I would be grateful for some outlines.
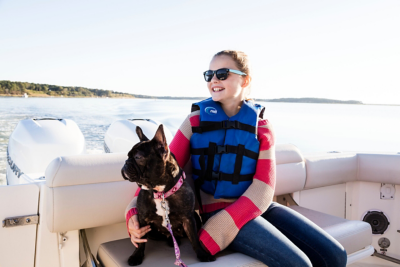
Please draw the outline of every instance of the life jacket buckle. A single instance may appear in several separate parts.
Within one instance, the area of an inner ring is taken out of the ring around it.
[[[221,180],[221,173],[219,172],[212,172],[212,180],[222,181]]]
[[[238,128],[239,123],[237,122],[239,121],[232,121],[226,120],[221,122],[222,126],[222,129],[233,129]]]
[[[218,154],[227,153],[227,146],[225,145],[221,146],[217,146],[216,149],[216,153]]]

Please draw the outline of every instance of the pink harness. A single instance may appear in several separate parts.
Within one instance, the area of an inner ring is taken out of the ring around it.
[[[179,247],[174,237],[168,214],[169,212],[169,208],[164,199],[170,196],[174,193],[182,186],[183,182],[186,177],[184,172],[182,172],[182,176],[180,177],[178,181],[173,188],[172,188],[167,192],[166,193],[162,192],[156,192],[158,193],[153,192],[155,200],[156,199],[162,199],[161,203],[161,207],[165,210],[165,220],[167,224],[167,228],[169,231],[172,237],[174,245],[175,254],[176,258],[175,265],[183,267],[187,267],[187,265],[181,260]]]
[[[185,173],[182,170],[182,175],[179,179],[175,186],[171,188],[168,192],[164,193],[165,192],[153,192],[154,198],[155,199],[162,199],[162,195],[164,194],[164,198],[166,198],[170,196],[176,192],[182,186],[184,179],[186,179]]]

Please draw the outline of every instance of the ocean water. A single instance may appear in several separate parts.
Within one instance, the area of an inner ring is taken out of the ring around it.
[[[265,116],[274,126],[276,143],[290,143],[296,145],[304,155],[318,152],[339,151],[384,152],[400,152],[400,106],[360,105],[284,103],[259,102],[266,107]],[[0,97],[0,184],[5,184],[6,155],[8,138],[20,120],[38,117],[52,117],[70,119],[76,122],[85,137],[87,150],[88,153],[103,153],[103,145],[104,135],[111,123],[116,120],[137,118],[152,119],[160,121],[174,134],[191,109],[192,100],[166,100],[132,99],[73,98],[14,98]]]

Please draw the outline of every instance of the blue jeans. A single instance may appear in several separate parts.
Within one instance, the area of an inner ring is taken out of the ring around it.
[[[270,267],[279,266],[286,266],[290,267],[301,266],[312,266],[317,267],[321,266],[340,267],[346,266],[347,259],[347,255],[342,245],[323,230],[305,217],[293,210],[277,203],[273,202],[265,213],[244,225],[228,248],[234,251],[240,252],[261,261]],[[203,223],[219,211],[215,211],[210,213],[202,214]]]

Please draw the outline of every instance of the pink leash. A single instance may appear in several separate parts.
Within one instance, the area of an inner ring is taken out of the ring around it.
[[[170,222],[168,214],[169,212],[169,208],[166,203],[164,193],[161,193],[161,199],[162,197],[161,206],[165,211],[165,220],[167,224],[167,228],[169,231],[172,237],[174,245],[175,254],[176,258],[175,265],[183,267],[187,267],[187,265],[181,260],[180,256],[180,252],[179,247],[174,237]]]

